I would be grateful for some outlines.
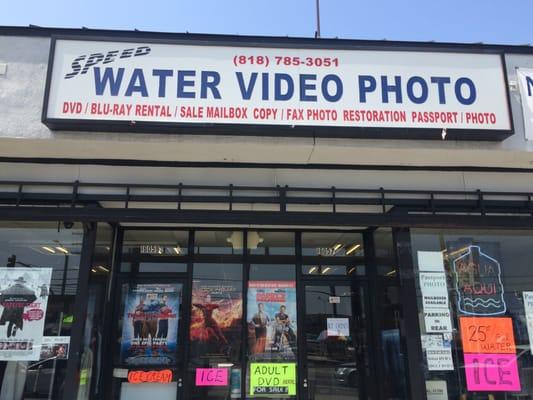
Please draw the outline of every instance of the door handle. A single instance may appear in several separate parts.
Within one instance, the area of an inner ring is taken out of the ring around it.
[[[303,381],[303,387],[306,388],[308,387],[308,382],[307,378],[304,378]]]
[[[179,378],[178,381],[178,387],[182,387],[182,378]]]

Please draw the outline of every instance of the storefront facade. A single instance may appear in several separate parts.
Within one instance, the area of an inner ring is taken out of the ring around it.
[[[226,399],[503,399],[532,397],[530,337],[533,333],[532,210],[529,98],[533,89],[533,52],[529,47],[319,40],[0,27],[0,334],[1,399]]]

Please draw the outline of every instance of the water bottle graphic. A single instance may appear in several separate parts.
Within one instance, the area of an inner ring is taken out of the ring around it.
[[[466,252],[453,260],[453,267],[455,279],[455,288],[457,295],[458,308],[461,313],[469,315],[480,315],[484,316],[495,315],[500,315],[506,313],[506,305],[504,299],[504,290],[501,278],[501,271],[500,264],[497,260],[482,252],[480,246],[475,245],[471,245],[466,248]]]

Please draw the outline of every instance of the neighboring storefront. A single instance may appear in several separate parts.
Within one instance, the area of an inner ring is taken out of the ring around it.
[[[526,46],[378,42],[2,27],[0,39],[0,399],[243,399],[489,399],[532,398],[533,280],[533,210],[531,180],[533,121],[533,50]]]

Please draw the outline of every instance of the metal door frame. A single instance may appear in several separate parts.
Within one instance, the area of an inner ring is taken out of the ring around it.
[[[369,306],[369,302],[368,283],[366,279],[352,279],[346,276],[305,276],[300,279],[300,287],[298,293],[298,321],[299,325],[298,344],[298,352],[299,378],[297,384],[299,395],[296,397],[300,400],[311,400],[307,366],[307,345],[305,337],[302,333],[304,326],[304,320],[306,313],[306,288],[309,286],[328,286],[331,288],[335,286],[349,286],[352,294],[351,299],[352,314],[351,321],[361,316],[363,311],[366,316],[363,328],[367,337],[366,346],[366,353],[364,357],[368,358],[369,372],[371,383],[367,384],[366,380],[359,372],[359,383],[363,385],[357,385],[361,399],[368,398],[369,389],[375,386],[374,372],[370,366],[370,358],[372,358],[370,338],[370,327],[372,319]],[[364,303],[356,307],[357,303],[353,293],[355,288],[363,290],[362,300]],[[351,333],[353,336],[355,324],[351,322]],[[356,356],[353,361],[357,364],[360,362]]]
[[[122,298],[120,291],[123,284],[169,282],[182,284],[181,307],[181,313],[178,328],[178,340],[176,344],[176,354],[182,353],[174,367],[181,374],[175,378],[177,383],[176,400],[184,398],[189,393],[184,393],[186,389],[187,373],[189,340],[187,327],[190,319],[190,311],[192,276],[192,262],[189,257],[181,262],[187,265],[186,273],[173,273],[147,272],[139,273],[137,264],[129,273],[120,271],[123,257],[122,249],[123,247],[124,231],[132,228],[120,228],[116,238],[121,242],[116,246],[118,250],[114,255],[112,284],[110,286],[112,308],[109,311],[111,320],[110,333],[111,339],[108,344],[106,354],[111,354],[111,359],[107,364],[104,379],[106,390],[106,399],[117,398],[118,394],[113,383],[113,369],[117,366],[121,368],[131,368],[131,366],[119,365],[116,358],[117,351],[116,340],[121,334],[118,328],[118,322],[121,316],[120,311]],[[194,239],[193,235],[189,235],[188,251]]]

